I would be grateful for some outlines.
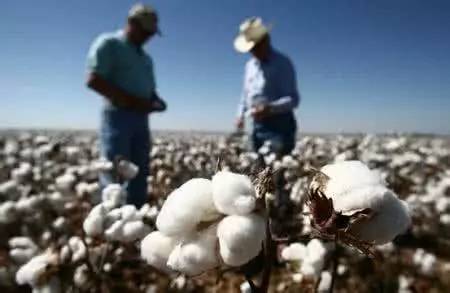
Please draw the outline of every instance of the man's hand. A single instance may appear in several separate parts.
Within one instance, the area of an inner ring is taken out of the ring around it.
[[[263,120],[269,116],[270,116],[271,113],[270,106],[266,105],[257,105],[251,109],[251,113],[255,121],[259,121]]]
[[[152,112],[162,112],[166,110],[167,109],[167,105],[164,100],[160,98],[157,94],[154,94],[152,101],[151,99],[152,105]]]

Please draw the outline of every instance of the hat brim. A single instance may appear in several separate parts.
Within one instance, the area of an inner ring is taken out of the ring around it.
[[[256,44],[256,42],[252,41],[247,41],[247,40],[244,35],[241,35],[241,34],[237,36],[234,41],[234,46],[235,50],[241,53],[246,53],[250,51]]]

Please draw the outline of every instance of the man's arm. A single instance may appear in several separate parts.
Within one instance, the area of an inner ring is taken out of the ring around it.
[[[288,60],[283,71],[282,78],[283,76],[283,81],[281,85],[282,87],[283,96],[269,104],[271,113],[284,113],[292,110],[298,106],[300,100],[300,96],[298,92],[297,85],[296,75],[295,70],[292,63]]]
[[[247,96],[246,81],[245,83],[247,71],[246,67],[245,69],[244,76],[242,92],[238,106],[237,116],[236,123],[236,127],[240,130],[244,128],[244,121],[246,113],[248,109],[247,102]]]
[[[138,97],[131,95],[107,81],[99,75],[94,72],[88,74],[86,83],[87,87],[95,91],[106,98],[114,105],[120,108],[123,108],[141,112],[148,113],[153,110],[152,104],[152,100]]]

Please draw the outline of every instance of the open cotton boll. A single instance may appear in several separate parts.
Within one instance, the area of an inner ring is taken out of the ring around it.
[[[326,186],[325,193],[337,197],[359,187],[370,185],[384,185],[384,182],[378,172],[370,170],[366,165],[359,161],[344,161],[333,164],[326,165],[320,170],[330,178]]]
[[[88,236],[97,236],[103,233],[105,219],[107,211],[103,205],[104,204],[98,204],[92,209],[86,218],[83,223],[83,229]]]
[[[124,179],[126,180],[130,180],[132,179],[138,174],[139,170],[138,166],[129,161],[125,160],[120,160],[118,164],[117,165],[117,171],[120,176]]]
[[[52,254],[49,250],[44,253],[34,257],[28,262],[19,268],[19,269],[16,273],[16,281],[19,285],[23,285],[28,284],[33,287],[37,286],[38,281],[42,275],[46,272],[49,266],[57,264],[57,255]]]
[[[132,242],[138,239],[141,239],[151,231],[151,229],[141,221],[132,221],[130,222],[126,222],[123,227],[122,230],[122,241],[127,242]]]
[[[362,240],[378,244],[383,244],[389,242],[399,234],[403,233],[411,225],[411,220],[406,203],[398,199],[396,195],[384,186],[384,182],[379,173],[372,171],[362,163],[358,161],[346,161],[324,166],[321,170],[328,178],[324,184],[323,189],[325,196],[332,199],[334,210],[350,216],[361,210],[370,210],[370,215],[367,219],[363,219],[352,224],[349,230],[351,234]]]
[[[167,265],[167,261],[171,253],[178,241],[175,238],[169,237],[158,231],[154,231],[147,235],[141,242],[140,248],[141,258],[145,260],[148,264],[164,272],[170,272],[171,270]]]
[[[123,236],[123,230],[124,222],[121,220],[119,220],[115,222],[105,231],[105,235],[108,240],[114,240],[118,241],[122,240]]]
[[[212,181],[212,188],[214,204],[219,212],[229,215],[243,215],[251,213],[255,209],[256,201],[256,191],[249,177],[245,175],[224,171],[220,171],[213,176]]]
[[[310,277],[318,277],[323,268],[325,264],[325,259],[327,254],[328,248],[324,243],[317,239],[311,239],[306,246],[306,251],[303,258],[301,263],[300,272],[304,275]]]
[[[321,292],[321,293],[325,292],[329,292],[329,291],[331,287],[332,280],[332,276],[330,272],[326,271],[323,271],[321,274],[320,282],[317,289],[317,292]]]
[[[113,163],[109,161],[105,158],[100,158],[100,159],[91,163],[91,168],[99,172],[104,172],[111,171],[113,168]]]
[[[109,184],[103,189],[102,194],[102,200],[105,205],[106,208],[109,209],[116,207],[120,205],[124,202],[126,197],[126,193],[122,188],[120,184]]]
[[[3,224],[7,224],[12,223],[17,219],[18,213],[17,215],[17,210],[15,202],[11,201],[7,201],[0,204],[0,223]]]
[[[138,213],[136,207],[133,205],[125,205],[120,208],[121,214],[121,218],[124,222],[131,221],[140,220],[142,219]]]
[[[169,236],[175,236],[188,235],[196,230],[198,223],[214,220],[220,216],[215,207],[212,197],[212,185],[209,179],[196,178],[188,181],[172,192],[165,201],[157,218],[156,223],[157,229]]]
[[[219,259],[216,253],[217,236],[216,236],[217,226],[212,226],[207,229],[197,233],[196,235],[186,238],[174,248],[169,257],[167,263],[168,267],[171,269],[189,276],[195,276],[219,266]]]
[[[400,200],[389,190],[385,189],[384,192],[384,196],[377,210],[375,208],[375,214],[369,219],[354,224],[350,229],[350,233],[356,236],[361,240],[370,241],[376,244],[384,244],[390,242],[398,235],[406,231],[411,224],[411,221],[406,203]]]
[[[281,258],[286,261],[298,261],[304,258],[304,257],[306,253],[306,246],[301,243],[293,243],[283,249],[281,253]]]
[[[76,181],[76,177],[71,173],[67,173],[65,174],[60,176],[55,179],[55,185],[58,190],[62,192],[66,192],[71,190]]]
[[[77,262],[87,257],[87,248],[84,244],[80,237],[76,236],[72,236],[69,240],[68,244],[72,252],[72,262]]]
[[[151,206],[147,203],[140,208],[138,212],[137,212],[140,218],[146,218],[154,220],[158,216],[159,212],[159,210],[157,206]]]
[[[220,249],[220,255],[225,263],[231,266],[239,266],[246,263],[258,255],[262,248],[262,243],[265,237],[265,221],[263,217],[255,214],[248,215],[234,215],[226,217],[220,222],[217,231],[217,235],[219,239]]]

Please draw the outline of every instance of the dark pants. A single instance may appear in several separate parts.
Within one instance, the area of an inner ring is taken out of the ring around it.
[[[130,181],[127,187],[128,196],[126,200],[127,204],[132,204],[139,208],[146,202],[148,197],[147,188],[147,178],[149,174],[149,164],[150,160],[149,155],[151,142],[147,115],[123,110],[109,109],[105,109],[102,113],[101,129],[100,134],[101,152],[103,156],[112,162],[117,156],[121,156],[135,164],[139,167],[139,171],[136,177]],[[113,174],[105,173],[101,175],[100,180],[102,187],[113,182]]]
[[[265,141],[269,141],[271,144],[271,151],[280,156],[289,154],[295,146],[297,126],[293,113],[283,113],[285,114],[274,115],[261,122],[255,122],[252,135],[252,147],[255,152],[263,145]]]

